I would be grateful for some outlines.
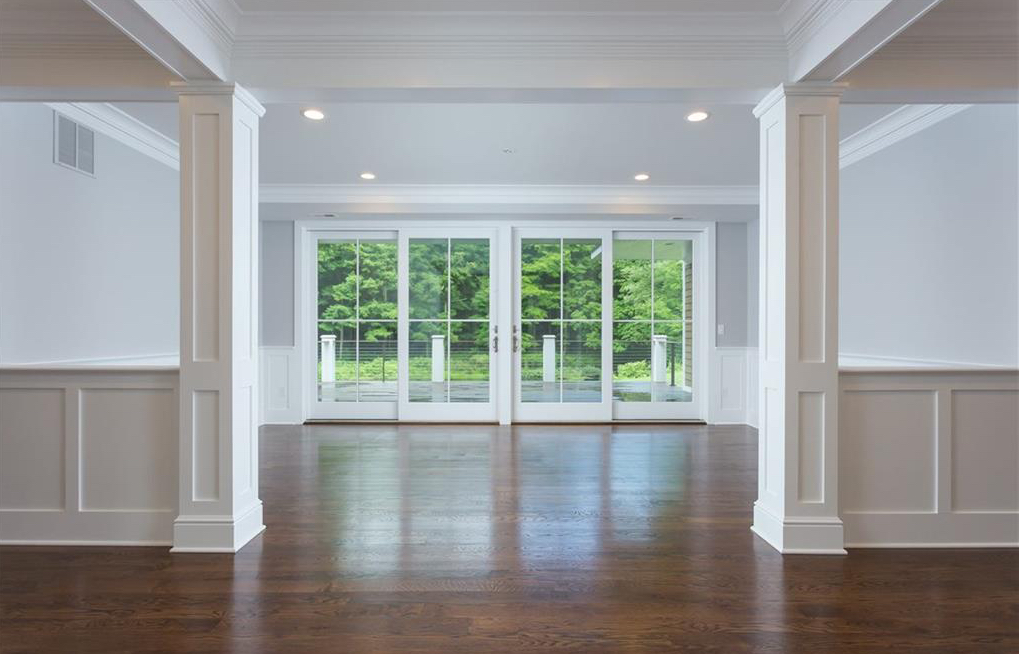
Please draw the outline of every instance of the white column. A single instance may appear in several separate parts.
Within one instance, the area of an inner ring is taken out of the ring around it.
[[[754,508],[754,531],[782,553],[845,553],[842,523],[838,514],[838,313],[838,111],[842,85],[796,84],[777,87],[754,110],[761,127],[760,326],[760,368],[759,493]]]
[[[258,122],[265,109],[246,91],[233,84],[212,83],[179,85],[181,185],[181,320],[179,486],[179,515],[174,524],[174,551],[237,551],[263,530],[261,501],[258,496],[257,372]]]
[[[335,370],[335,347],[336,335],[323,335],[320,337],[321,381],[324,383],[335,383],[336,379]]]
[[[445,381],[445,337],[442,335],[431,335],[431,382],[441,382]]]
[[[657,383],[666,381],[666,375],[667,335],[652,335],[651,361],[652,375],[652,381]]]
[[[556,335],[543,335],[542,359],[543,365],[543,382],[556,382]]]

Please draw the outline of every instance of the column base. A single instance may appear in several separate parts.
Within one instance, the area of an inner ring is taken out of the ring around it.
[[[837,517],[793,517],[779,518],[769,511],[758,501],[754,505],[754,520],[751,528],[753,532],[782,554],[808,554],[845,555],[843,528],[842,520]]]
[[[262,521],[262,504],[260,500],[245,512],[237,516],[180,516],[174,521],[173,536],[173,546],[170,551],[174,553],[198,552],[207,553],[236,553],[256,536],[266,529]]]

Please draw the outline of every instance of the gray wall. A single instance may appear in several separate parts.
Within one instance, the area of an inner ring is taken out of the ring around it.
[[[978,364],[1016,365],[1019,358],[1019,247],[1017,186],[1019,145],[1016,106],[980,105],[966,110],[842,170],[840,224],[840,353]]]
[[[717,325],[724,325],[724,334],[718,334],[716,325],[715,344],[719,347],[744,347],[751,344],[748,323],[749,316],[748,305],[750,294],[749,284],[750,280],[749,268],[748,227],[746,223],[718,223],[716,234],[716,321]],[[756,338],[756,327],[754,333]]]
[[[261,344],[265,346],[295,346],[294,333],[294,230],[294,222],[264,221],[260,225],[260,273],[261,283],[260,310],[261,314],[260,335]]]
[[[179,172],[97,132],[95,178],[53,164],[53,111],[42,104],[0,104],[0,363],[17,363],[127,357],[177,353],[179,348]]]

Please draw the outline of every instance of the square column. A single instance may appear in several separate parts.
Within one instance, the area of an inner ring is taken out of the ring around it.
[[[178,85],[180,116],[181,210],[181,317],[179,495],[179,514],[174,524],[173,552],[235,552],[263,530],[262,504],[258,496],[257,290],[258,204],[258,122],[265,109],[245,90],[234,84],[211,83]]]
[[[797,84],[777,87],[754,110],[761,126],[760,325],[760,364],[759,494],[754,506],[753,531],[782,553],[819,553],[844,554],[843,526],[838,513],[838,192],[839,170],[838,111],[843,85]]]

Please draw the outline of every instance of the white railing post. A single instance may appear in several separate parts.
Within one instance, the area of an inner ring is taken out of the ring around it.
[[[431,359],[432,363],[431,370],[431,382],[443,382],[445,379],[445,337],[442,335],[431,335]]]
[[[657,383],[666,381],[667,342],[668,338],[666,335],[653,335],[652,338],[651,366],[652,370],[652,381]]]
[[[321,383],[335,383],[336,379],[335,366],[335,347],[336,335],[322,335],[320,338],[321,366]]]
[[[556,335],[544,335],[543,340],[542,358],[543,366],[543,382],[556,382]]]

